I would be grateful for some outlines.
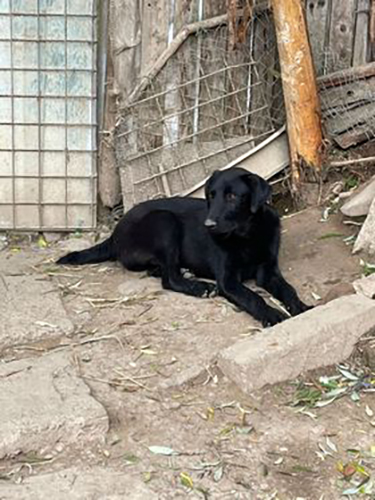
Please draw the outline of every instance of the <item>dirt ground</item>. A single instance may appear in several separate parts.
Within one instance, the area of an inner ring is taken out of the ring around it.
[[[250,395],[242,394],[215,366],[215,358],[220,350],[244,336],[250,335],[259,325],[246,314],[235,310],[224,299],[197,299],[162,290],[158,280],[124,271],[117,263],[70,268],[54,266],[54,259],[69,249],[88,245],[88,236],[52,242],[45,247],[36,241],[29,242],[13,240],[0,254],[2,274],[38,274],[58,287],[65,307],[75,326],[74,333],[66,338],[47,337],[36,344],[4,349],[0,354],[2,362],[27,357],[36,357],[57,349],[68,349],[82,377],[91,389],[93,395],[105,408],[109,415],[110,429],[105,447],[83,451],[66,450],[51,462],[43,460],[32,465],[32,474],[39,474],[76,464],[105,465],[145,482],[150,489],[150,499],[200,498],[227,499],[333,500],[342,498],[352,476],[337,469],[352,461],[349,450],[355,450],[367,474],[375,473],[375,460],[371,454],[375,444],[374,419],[375,403],[373,394],[361,394],[358,402],[346,396],[324,407],[299,413],[300,408],[291,406],[296,393],[297,381],[267,388]],[[360,258],[351,254],[351,246],[343,241],[357,232],[358,227],[343,224],[343,217],[335,213],[322,223],[322,209],[309,209],[283,221],[281,269],[306,302],[313,304],[341,284],[349,283],[361,275]],[[20,456],[0,462],[0,481],[20,462]],[[304,380],[316,384],[319,376],[335,373],[335,367],[315,374],[307,374]],[[25,468],[17,475],[28,475],[30,470]]]

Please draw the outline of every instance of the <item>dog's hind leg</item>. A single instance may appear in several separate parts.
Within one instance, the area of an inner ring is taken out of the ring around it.
[[[194,279],[188,279],[183,277],[181,273],[181,255],[182,227],[180,222],[176,216],[172,213],[159,211],[150,215],[147,222],[151,223],[152,231],[149,232],[150,238],[148,242],[157,261],[161,276],[163,288],[198,297],[210,296],[216,289],[214,284]]]

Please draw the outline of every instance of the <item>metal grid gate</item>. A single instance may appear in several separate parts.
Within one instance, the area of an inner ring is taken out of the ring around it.
[[[96,54],[97,46],[95,0],[0,0],[0,229],[63,230],[78,228],[87,229],[96,225]]]

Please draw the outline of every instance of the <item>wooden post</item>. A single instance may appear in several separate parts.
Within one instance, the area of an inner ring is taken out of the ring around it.
[[[308,36],[305,16],[301,0],[271,0],[273,12],[278,47],[287,120],[287,126],[290,150],[293,194],[298,198],[301,194],[301,183],[305,177],[307,167],[312,169],[318,178],[320,174],[323,154],[323,137],[321,123],[321,114],[315,73]]]

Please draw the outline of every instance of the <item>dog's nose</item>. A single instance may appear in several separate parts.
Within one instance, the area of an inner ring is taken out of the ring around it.
[[[218,223],[213,220],[208,218],[208,219],[205,220],[204,225],[209,228],[212,228],[216,226],[217,224]]]

